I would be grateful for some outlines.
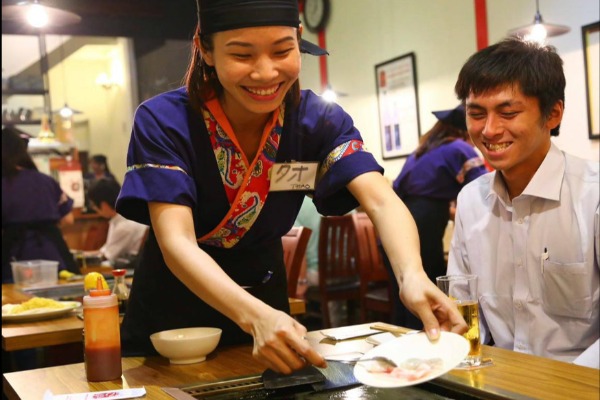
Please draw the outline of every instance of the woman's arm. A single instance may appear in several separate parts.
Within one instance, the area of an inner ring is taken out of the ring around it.
[[[361,175],[352,180],[347,187],[359,202],[376,227],[384,248],[392,266],[400,288],[400,298],[407,307],[420,318],[430,339],[436,339],[439,334],[439,329],[461,333],[467,331],[467,326],[453,302],[439,290],[435,284],[428,278],[422,266],[418,233],[414,220],[404,204],[390,187],[386,179],[379,172],[370,172]]]
[[[60,219],[59,223],[59,227],[63,227],[69,225],[73,225],[75,221],[74,215],[73,212],[69,212]]]
[[[198,247],[195,234],[191,209],[185,206],[150,202],[149,207],[151,221],[157,240],[166,263],[175,276],[180,280],[194,293],[205,302],[232,320],[242,329],[254,337],[253,356],[273,370],[288,373],[306,366],[306,362],[320,366],[325,366],[325,361],[303,338],[307,329],[285,313],[274,309],[250,294],[231,279],[209,255]]]

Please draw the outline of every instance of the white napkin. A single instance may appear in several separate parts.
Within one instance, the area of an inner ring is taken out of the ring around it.
[[[85,400],[109,398],[112,400],[115,399],[131,399],[143,397],[147,394],[144,387],[141,388],[133,388],[118,390],[101,391],[97,392],[91,392],[68,394],[55,395],[49,390],[46,391],[42,400]]]

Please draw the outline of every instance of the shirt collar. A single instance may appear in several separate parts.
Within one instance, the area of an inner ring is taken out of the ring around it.
[[[543,198],[556,201],[560,200],[560,192],[563,180],[565,169],[565,161],[564,156],[560,150],[551,142],[551,147],[539,168],[525,189],[522,194],[525,195]]]
[[[547,154],[542,163],[530,181],[521,195],[543,198],[556,201],[560,200],[560,194],[565,168],[565,161],[562,152],[551,141],[551,146]],[[496,171],[488,196],[494,195],[507,205],[511,204],[507,191],[505,183],[500,173]]]

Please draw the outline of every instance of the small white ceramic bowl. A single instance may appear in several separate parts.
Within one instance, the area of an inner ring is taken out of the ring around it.
[[[150,335],[150,339],[154,347],[159,354],[169,359],[171,364],[190,364],[204,361],[209,353],[215,350],[219,342],[221,336],[222,330],[218,328],[208,327],[193,327],[189,328],[185,328],[162,331]]]

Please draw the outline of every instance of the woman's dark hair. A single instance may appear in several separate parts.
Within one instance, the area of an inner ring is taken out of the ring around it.
[[[203,59],[199,48],[194,44],[195,38],[191,46],[191,53],[190,62],[184,78],[191,105],[197,112],[201,112],[202,104],[206,101],[211,99],[220,97],[223,93],[223,88],[218,78],[214,67],[208,66]],[[287,92],[285,99],[286,105],[295,106],[299,105],[300,95],[300,85],[298,79]],[[214,51],[214,46],[212,34],[200,34],[200,28],[198,24],[194,37],[198,37],[203,48],[208,51]],[[301,36],[298,29],[298,41],[300,41]]]
[[[415,158],[418,158],[424,154],[438,147],[443,144],[459,139],[467,141],[468,137],[467,131],[460,129],[449,123],[438,120],[434,126],[425,134],[420,139],[420,143],[418,147],[415,151]]]
[[[104,155],[100,154],[96,154],[91,157],[90,160],[96,163],[104,166],[104,171],[106,175],[110,175],[111,173],[109,167],[108,168],[107,157]]]
[[[516,38],[507,38],[472,55],[463,66],[459,74],[455,87],[455,92],[457,96],[463,103],[470,93],[477,95],[505,86],[512,86],[519,87],[525,96],[538,98],[540,111],[544,119],[548,118],[555,104],[559,101],[564,103],[565,97],[564,92],[566,84],[563,68],[563,62],[553,46],[546,46]],[[560,124],[550,132],[552,136],[558,136]]]
[[[17,129],[9,126],[2,129],[2,177],[11,177],[16,175],[19,169],[28,169],[37,171],[38,169],[27,151],[28,143],[28,138],[24,137]]]

